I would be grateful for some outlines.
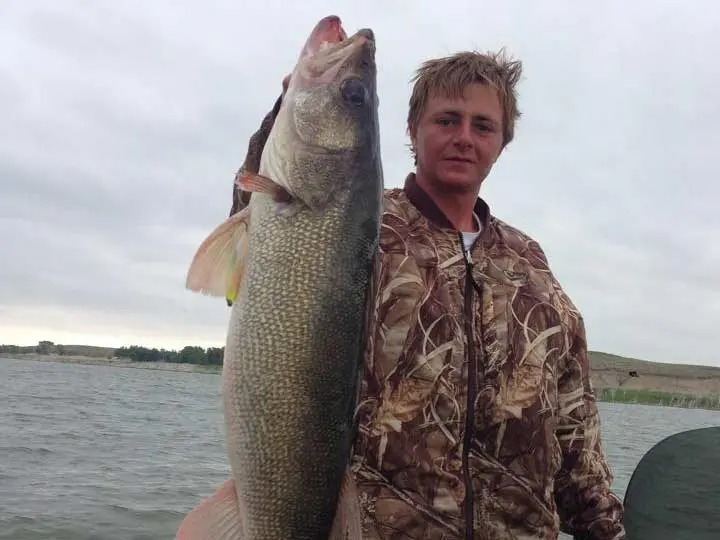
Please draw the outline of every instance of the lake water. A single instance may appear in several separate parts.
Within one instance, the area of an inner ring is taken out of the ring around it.
[[[170,540],[187,512],[228,477],[219,389],[220,378],[216,375],[36,362],[0,358],[0,540]],[[720,412],[600,403],[606,447],[615,477],[614,489],[622,497],[634,467],[645,452],[666,436],[688,429],[720,425]]]

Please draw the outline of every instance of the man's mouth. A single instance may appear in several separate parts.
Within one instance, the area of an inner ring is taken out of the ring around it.
[[[450,157],[445,159],[447,160],[445,161],[450,161],[454,162],[465,163],[471,164],[475,162],[467,158],[457,157]]]

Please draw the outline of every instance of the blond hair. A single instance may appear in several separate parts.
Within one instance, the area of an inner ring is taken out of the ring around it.
[[[414,132],[429,100],[435,96],[454,98],[462,96],[465,89],[468,85],[475,83],[487,84],[497,91],[503,113],[503,148],[514,138],[515,124],[521,115],[518,108],[516,87],[522,72],[522,62],[508,58],[503,48],[497,52],[460,52],[450,56],[429,60],[421,64],[411,82],[414,82],[413,90],[410,98],[407,125],[409,134]]]

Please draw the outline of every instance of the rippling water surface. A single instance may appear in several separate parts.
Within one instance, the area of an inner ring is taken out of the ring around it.
[[[225,449],[218,375],[35,362],[0,358],[0,540],[129,540],[172,539],[183,515],[228,477],[229,471]],[[674,432],[720,424],[720,412],[611,404],[600,404],[606,448],[616,478],[614,489],[622,497],[630,476],[641,456],[654,444]]]

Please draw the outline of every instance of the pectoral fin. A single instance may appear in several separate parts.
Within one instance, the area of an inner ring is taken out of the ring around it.
[[[263,193],[270,195],[276,202],[285,203],[290,202],[292,197],[285,187],[264,176],[257,174],[246,174],[237,178],[236,182],[241,189],[245,191]]]
[[[198,249],[194,257],[187,274],[186,287],[190,290],[212,296],[224,296],[229,303],[235,302],[243,278],[248,248],[248,238],[247,233],[250,212],[249,206],[229,218],[215,229],[203,242]]]
[[[292,217],[302,208],[302,203],[298,204],[299,201],[289,192],[287,187],[262,175],[249,173],[236,177],[236,183],[241,190],[248,192],[264,193],[270,196],[276,204],[276,216]]]

